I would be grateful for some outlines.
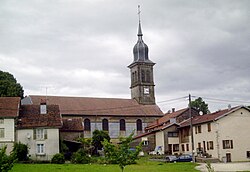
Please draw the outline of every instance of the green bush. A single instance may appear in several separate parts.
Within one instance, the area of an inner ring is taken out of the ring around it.
[[[20,142],[19,143],[15,143],[14,146],[13,151],[12,151],[15,155],[16,156],[18,161],[27,161],[28,159],[27,155],[28,153],[28,149],[27,145],[23,144]]]
[[[12,166],[13,167],[15,160],[15,156],[12,152],[10,156],[6,155],[6,151],[7,147],[6,146],[0,149],[0,171],[2,172],[6,172],[10,170],[11,170]]]
[[[72,155],[72,157],[71,162],[74,163],[81,164],[85,164],[89,163],[91,158],[89,156],[83,148],[80,149]]]
[[[64,164],[65,163],[65,159],[63,154],[59,153],[58,153],[54,155],[51,161],[51,163],[56,164]]]

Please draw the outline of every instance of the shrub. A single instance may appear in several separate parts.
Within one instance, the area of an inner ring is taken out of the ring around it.
[[[89,156],[83,148],[80,149],[72,155],[72,157],[71,162],[73,163],[86,164],[90,162],[90,158]]]
[[[18,161],[27,161],[28,159],[27,155],[28,153],[28,149],[27,145],[23,144],[20,142],[19,143],[15,143],[14,146],[13,151],[12,151],[15,155],[16,156]]]
[[[64,164],[65,163],[65,159],[63,154],[59,153],[58,153],[54,155],[51,161],[51,163],[56,164]]]
[[[12,166],[13,167],[15,160],[15,156],[12,152],[10,156],[6,155],[6,151],[7,147],[6,146],[0,149],[0,171],[2,172],[6,172],[10,170],[11,170]]]

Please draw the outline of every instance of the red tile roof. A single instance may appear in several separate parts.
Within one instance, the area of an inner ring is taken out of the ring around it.
[[[0,97],[0,117],[17,117],[19,113],[20,98],[18,97]]]
[[[40,114],[40,105],[22,105],[20,109],[20,111],[18,123],[18,128],[22,129],[26,128],[30,128],[45,127],[60,128],[62,125],[61,117],[59,107],[58,105],[47,105],[47,114]]]
[[[63,126],[60,130],[60,131],[69,132],[83,132],[84,128],[83,127],[82,121],[83,123],[82,118],[73,118],[71,119],[63,119]]]
[[[146,129],[149,129],[161,126],[162,125],[165,123],[169,123],[169,120],[172,118],[174,118],[180,115],[189,109],[190,108],[185,108],[171,113],[167,113],[162,117],[150,124],[149,125]]]
[[[214,120],[216,120],[221,117],[228,113],[230,113],[234,111],[240,107],[233,107],[235,108],[220,110],[213,113],[207,114],[206,114],[199,116],[193,118],[192,120],[192,124],[194,125],[203,123],[210,122]],[[190,119],[187,120],[180,124],[180,127],[185,127],[190,125]]]
[[[87,115],[109,115],[116,116],[114,115],[121,116],[152,116],[159,117],[163,116],[163,114],[159,107],[156,105],[140,105],[136,100],[132,99],[128,99],[106,98],[100,98],[78,97],[73,97],[51,96],[47,96],[47,102],[49,104],[58,104],[60,107],[61,114]],[[45,99],[46,97],[44,96],[28,96],[30,97],[33,104],[40,104],[41,99]]]

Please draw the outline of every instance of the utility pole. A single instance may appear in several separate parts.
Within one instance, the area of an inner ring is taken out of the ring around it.
[[[195,162],[194,151],[194,143],[193,132],[192,117],[191,102],[191,96],[189,93],[189,112],[190,124],[191,138],[192,152],[192,156],[193,162]]]

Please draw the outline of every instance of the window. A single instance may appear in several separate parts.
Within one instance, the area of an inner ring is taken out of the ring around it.
[[[120,121],[120,131],[125,131],[126,130],[126,126],[125,121],[126,120],[122,119]]]
[[[144,140],[142,143],[143,146],[145,146],[149,145],[149,141],[148,140]]]
[[[84,130],[87,131],[91,131],[91,124],[89,119],[87,118],[85,119],[84,120]]]
[[[142,82],[145,82],[145,71],[143,70],[141,70],[141,74]]]
[[[136,123],[137,131],[142,131],[142,120],[141,119],[137,119]]]
[[[247,151],[246,154],[247,154],[247,158],[250,158],[250,151]]]
[[[183,153],[185,150],[185,146],[186,145],[182,144],[182,149]]]
[[[214,149],[213,145],[213,141],[208,141],[207,144],[207,149],[209,150],[213,150]]]
[[[5,136],[5,132],[4,128],[0,128],[0,138],[4,138]]]
[[[109,131],[109,124],[107,119],[103,119],[102,122],[102,129],[105,131]]]
[[[168,132],[168,137],[178,137],[178,132]]]
[[[233,140],[224,140],[222,141],[223,143],[223,149],[233,149]]]
[[[150,71],[148,69],[146,72],[146,82],[150,82],[151,81],[150,76]]]
[[[196,133],[201,133],[201,125],[197,125],[199,126],[195,126],[195,133],[198,134]]]
[[[189,151],[189,144],[186,144],[186,151]]]
[[[179,144],[173,144],[173,152],[175,152],[179,151]]]
[[[45,154],[45,145],[43,144],[37,144],[37,154]]]
[[[208,123],[207,126],[208,132],[212,131],[211,130],[211,123]]]
[[[4,119],[0,119],[0,124],[4,124]]]
[[[47,139],[47,130],[45,129],[34,129],[34,136],[33,134],[34,140],[40,140]]]

